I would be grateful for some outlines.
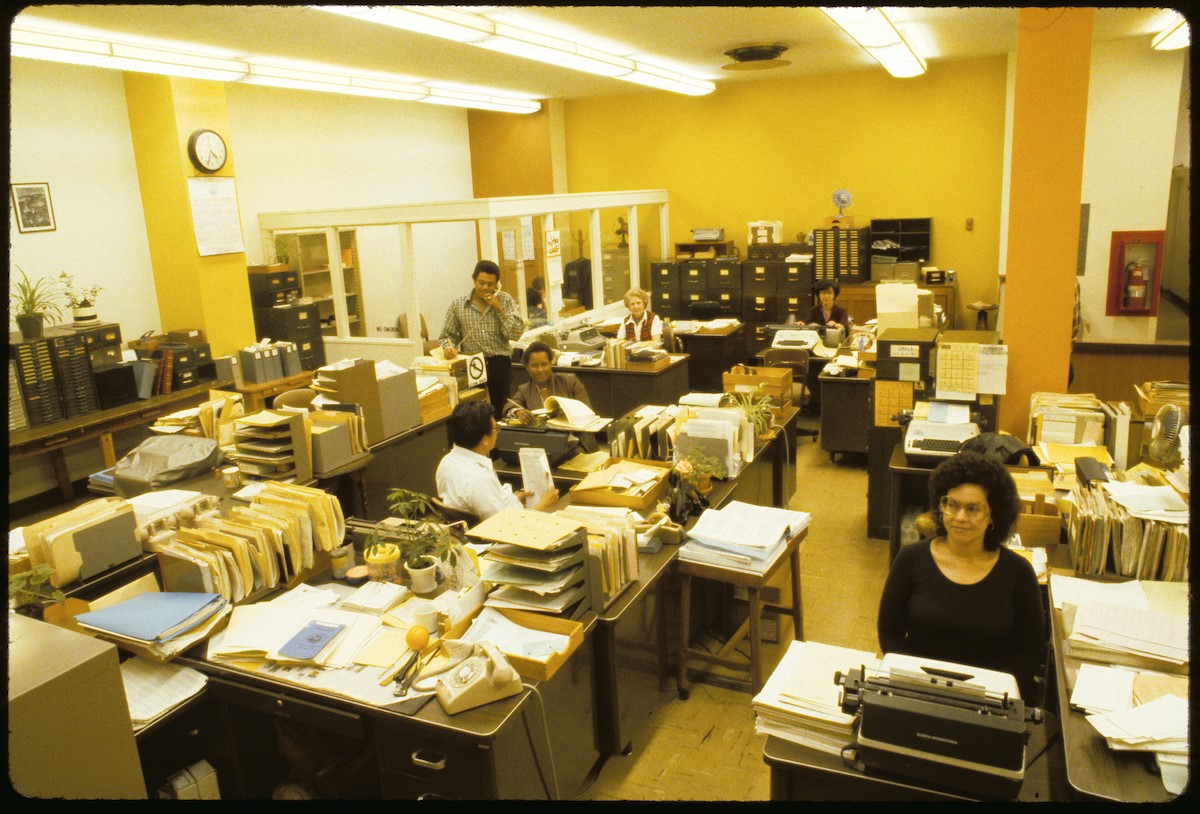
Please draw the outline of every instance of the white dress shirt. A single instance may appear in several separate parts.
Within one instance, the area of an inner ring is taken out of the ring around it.
[[[522,507],[522,503],[508,484],[501,484],[490,459],[471,450],[455,445],[439,462],[436,474],[436,483],[440,499],[450,507],[471,512],[483,520],[506,508]]]

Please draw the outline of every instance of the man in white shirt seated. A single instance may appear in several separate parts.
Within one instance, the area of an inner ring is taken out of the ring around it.
[[[528,493],[521,491],[514,492],[510,485],[500,483],[489,455],[497,442],[498,430],[493,407],[489,402],[459,402],[450,418],[451,437],[454,445],[439,463],[436,475],[436,483],[440,499],[448,506],[474,514],[483,520],[506,508],[523,507]],[[559,498],[558,489],[551,488],[534,508],[545,511],[554,506]]]

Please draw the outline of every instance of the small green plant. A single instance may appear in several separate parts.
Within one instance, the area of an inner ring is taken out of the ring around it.
[[[99,293],[104,290],[100,285],[94,285],[76,289],[73,276],[66,272],[62,272],[59,276],[59,280],[63,287],[64,292],[70,307],[77,308],[94,306]]]
[[[63,312],[61,302],[63,294],[56,281],[43,277],[31,282],[20,266],[16,266],[21,276],[19,280],[14,280],[10,294],[10,302],[14,315],[51,317],[61,319]]]
[[[8,593],[11,608],[19,608],[44,605],[51,602],[61,603],[66,600],[65,594],[57,588],[51,590],[48,583],[56,568],[44,563],[32,567],[28,570],[9,574]]]
[[[756,436],[765,435],[771,430],[774,420],[774,404],[770,396],[766,395],[760,386],[753,391],[735,394],[735,403],[745,414],[748,422],[754,430]]]
[[[388,494],[389,510],[401,521],[396,524],[379,524],[369,533],[364,554],[368,555],[388,545],[393,545],[400,549],[401,560],[412,569],[427,566],[431,561],[440,560],[453,566],[457,564],[457,538],[443,525],[438,520],[438,514],[431,497],[422,493],[394,487]]]
[[[689,446],[678,458],[675,468],[685,479],[694,481],[706,475],[718,478],[727,478],[727,470],[723,462],[699,446]]]

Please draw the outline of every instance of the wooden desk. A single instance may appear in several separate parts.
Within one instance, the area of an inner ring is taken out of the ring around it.
[[[676,333],[675,335],[688,355],[688,388],[695,392],[723,392],[722,373],[745,361],[744,325],[739,323],[716,331],[702,329],[694,333]]]
[[[370,799],[543,799],[576,797],[599,757],[593,738],[586,735],[593,729],[593,704],[591,636],[595,615],[585,616],[585,642],[549,681],[526,683],[537,688],[545,708],[530,691],[450,716],[433,697],[412,715],[347,699],[273,679],[267,671],[249,672],[205,660],[203,644],[175,660],[209,675],[207,693],[214,711],[207,724],[222,747],[207,757],[218,771],[223,799],[270,799],[276,785],[290,778],[288,762],[278,747],[276,726],[310,732],[355,766],[355,796]]]
[[[1086,714],[1069,706],[1069,699],[1081,661],[1065,654],[1062,612],[1054,608],[1051,594],[1050,610],[1055,681],[1059,714],[1062,719],[1062,738],[1066,761],[1066,774],[1072,798],[1077,800],[1133,803],[1138,802],[1169,802],[1175,797],[1166,791],[1161,779],[1155,772],[1153,754],[1115,751],[1109,748],[1106,741],[1086,719]]]
[[[648,371],[578,366],[553,368],[557,372],[577,375],[587,392],[594,412],[599,416],[617,418],[644,404],[673,404],[689,390],[689,361],[687,356],[676,354],[666,368],[658,371]],[[530,380],[523,366],[513,365],[513,389]]]
[[[680,640],[678,674],[679,697],[687,698],[689,693],[688,662],[694,660],[739,669],[748,669],[751,692],[756,693],[762,688],[761,629],[762,610],[773,610],[791,614],[793,619],[793,637],[798,640],[803,638],[799,553],[807,534],[806,528],[786,542],[783,551],[764,574],[753,574],[703,563],[676,560],[675,569],[680,577]],[[747,588],[749,610],[748,617],[716,654],[691,646],[690,615],[691,582],[694,577]],[[790,563],[792,591],[790,607],[763,602],[760,595],[763,588],[785,562]],[[751,651],[748,665],[728,656],[748,634]]]
[[[770,800],[775,801],[821,801],[842,800],[865,801],[942,801],[975,799],[960,791],[938,788],[923,782],[869,770],[860,770],[846,764],[842,757],[769,735],[763,747],[763,758],[770,768]],[[1060,725],[1053,713],[1046,712],[1041,724],[1028,724],[1029,740],[1026,747],[1027,766],[1024,780],[1016,799],[1020,801],[1064,801],[1069,800],[1066,789],[1063,750],[1056,740]]]
[[[304,371],[299,374],[293,376],[276,379],[261,383],[246,383],[235,390],[242,394],[245,412],[249,414],[260,411],[269,407],[274,396],[289,390],[307,387],[313,380],[315,372],[311,371]]]
[[[166,394],[154,396],[128,404],[10,433],[9,438],[10,466],[22,459],[43,454],[50,456],[61,495],[65,501],[74,498],[74,489],[63,451],[68,447],[99,439],[106,468],[117,464],[112,434],[122,430],[149,425],[163,415],[197,405],[208,400],[210,389],[226,389],[232,383],[225,381],[214,381]]]

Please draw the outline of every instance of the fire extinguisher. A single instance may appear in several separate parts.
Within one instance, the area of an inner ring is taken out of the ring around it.
[[[1147,306],[1147,294],[1149,286],[1149,282],[1147,270],[1140,260],[1133,260],[1125,267],[1124,308],[1132,310],[1144,310]]]

